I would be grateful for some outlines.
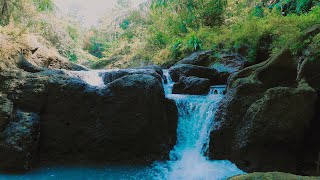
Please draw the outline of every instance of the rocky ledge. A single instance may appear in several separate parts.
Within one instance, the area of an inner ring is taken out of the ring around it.
[[[308,46],[299,53],[299,57],[293,56],[289,49],[285,48],[280,52],[264,62],[246,68],[236,73],[229,79],[228,90],[218,109],[215,119],[216,119],[211,136],[209,153],[211,158],[216,159],[228,159],[235,163],[240,168],[247,172],[262,171],[278,171],[295,173],[300,174],[317,174],[316,170],[320,149],[320,134],[318,128],[320,124],[319,104],[320,80],[320,64],[319,59],[311,58],[312,52]],[[310,38],[310,34],[316,34],[320,33],[320,26],[318,25],[306,32],[306,37]]]
[[[299,176],[291,174],[278,172],[270,172],[266,173],[255,173],[244,175],[236,176],[228,179],[231,180],[255,180],[259,179],[272,180],[316,180],[320,179],[317,177]]]
[[[137,70],[126,70],[106,72],[103,78],[105,86],[99,88],[88,84],[76,76],[70,76],[70,74],[81,74],[81,72],[54,69],[54,67],[38,66],[31,62],[23,56],[19,55],[20,61],[14,66],[3,68],[0,74],[0,155],[1,162],[0,170],[4,172],[13,172],[29,170],[41,163],[77,165],[82,164],[101,164],[114,161],[119,161],[146,163],[168,158],[168,154],[176,140],[177,111],[175,103],[165,98],[162,82],[161,73],[153,67]],[[79,66],[72,65],[67,69],[74,70],[79,70]],[[56,64],[56,67],[63,67]]]

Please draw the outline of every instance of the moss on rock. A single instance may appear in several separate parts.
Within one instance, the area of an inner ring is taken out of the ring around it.
[[[259,172],[255,173],[249,174],[237,176],[228,179],[231,180],[290,180],[319,180],[320,178],[320,177],[313,177],[301,176],[285,173],[278,172],[274,172],[262,173]]]

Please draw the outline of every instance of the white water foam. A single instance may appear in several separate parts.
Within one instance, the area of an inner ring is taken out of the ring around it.
[[[85,82],[89,85],[94,86],[100,88],[102,88],[106,86],[101,76],[101,73],[104,71],[98,70],[91,70],[89,71],[66,71],[66,75],[67,74],[72,77],[80,78],[81,80]]]
[[[209,160],[206,156],[209,144],[211,127],[214,122],[214,116],[218,104],[223,97],[223,92],[226,86],[215,86],[210,89],[212,90],[207,96],[182,95],[172,94],[172,88],[174,83],[171,79],[168,71],[164,71],[164,74],[167,78],[167,82],[164,86],[167,98],[173,99],[176,103],[178,110],[179,116],[177,134],[177,143],[174,148],[170,153],[170,160],[165,162],[155,162],[152,167],[146,166],[141,167],[135,166],[119,166],[111,165],[104,168],[85,167],[74,168],[66,167],[41,169],[36,171],[30,172],[24,175],[0,175],[0,179],[37,179],[41,180],[62,179],[114,179],[151,180],[149,179],[162,180],[215,180],[226,179],[235,175],[244,174],[244,172],[239,169],[229,161],[225,161]],[[98,87],[105,87],[99,71],[83,71],[81,72],[71,72],[70,75],[78,77],[90,85]]]
[[[168,94],[172,94],[172,90],[174,83],[170,75],[169,74],[169,70],[163,70],[163,75],[164,75],[166,79],[166,83],[164,83],[164,88],[166,96]]]
[[[166,97],[175,100],[178,109],[179,115],[177,134],[177,143],[170,154],[170,161],[162,163],[155,163],[154,167],[158,173],[156,179],[165,179],[174,180],[178,179],[195,180],[206,180],[225,179],[232,176],[245,173],[229,161],[222,161],[210,160],[205,155],[208,150],[211,128],[214,121],[214,117],[218,104],[223,97],[223,93],[226,87],[227,86],[213,86],[209,94],[205,96],[187,95],[181,95],[171,94],[173,83],[168,72],[164,70],[164,74],[167,78],[167,84],[163,84],[166,90]]]

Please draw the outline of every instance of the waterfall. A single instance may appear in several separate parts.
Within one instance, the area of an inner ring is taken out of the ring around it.
[[[216,86],[211,86],[210,89],[209,94],[224,94],[226,89],[226,85],[214,85]]]
[[[211,128],[214,122],[214,116],[218,105],[224,95],[226,89],[226,85],[219,85],[211,86],[208,95],[194,95],[172,94],[174,83],[167,69],[162,71],[166,79],[163,80],[164,89],[166,97],[175,101],[178,109],[178,116],[177,141],[175,146],[170,153],[170,160],[165,162],[158,162],[154,163],[152,168],[147,170],[143,170],[142,174],[149,177],[144,179],[151,179],[166,180],[164,179],[175,180],[179,179],[188,180],[206,180],[225,179],[232,176],[245,173],[229,161],[211,161],[205,155],[208,150]],[[69,75],[78,77],[88,84],[95,87],[102,88],[106,86],[102,79],[102,73],[110,72],[113,70],[100,70],[96,71],[84,71],[78,72],[72,71]],[[132,178],[132,179],[136,179],[136,175]]]
[[[228,161],[210,161],[205,155],[208,149],[212,124],[214,123],[214,117],[217,107],[223,96],[226,86],[212,86],[209,94],[205,96],[191,95],[172,94],[173,83],[167,70],[163,71],[167,79],[167,83],[164,84],[166,95],[166,97],[175,101],[178,109],[179,116],[177,134],[177,142],[170,154],[170,160],[163,163],[155,163],[154,168],[158,171],[156,179],[170,179],[174,180],[178,179],[203,180],[225,179],[234,175],[242,174],[245,173],[238,169],[235,165]]]
[[[174,83],[170,75],[168,70],[163,70],[163,75],[164,75],[166,79],[164,83],[164,87],[165,93],[166,95],[171,94],[172,94],[172,90]]]
[[[102,88],[106,86],[101,76],[101,73],[105,71],[99,70],[92,70],[90,71],[65,71],[65,73],[72,77],[75,77],[80,79],[89,85],[94,86],[100,88]]]
[[[39,170],[22,175],[4,175],[0,174],[0,179],[7,179],[11,180],[22,179],[107,179],[158,180],[215,180],[226,179],[235,175],[244,174],[244,172],[240,170],[233,164],[229,161],[225,161],[209,160],[206,156],[209,144],[211,127],[214,122],[214,117],[218,104],[223,97],[226,86],[212,86],[208,95],[203,96],[193,95],[172,94],[172,89],[174,84],[167,69],[163,72],[167,80],[163,80],[166,97],[175,101],[178,109],[178,116],[177,141],[175,146],[170,153],[170,160],[163,162],[156,162],[151,166],[139,166],[135,165],[125,166],[120,166],[112,164],[105,167],[77,167],[73,168],[67,167],[53,167],[43,168]],[[98,88],[102,88],[106,86],[103,80],[102,73],[110,72],[113,70],[100,70],[98,71],[80,71],[82,72],[71,71],[65,72],[71,76],[79,78],[89,85]],[[112,73],[107,78],[113,79]]]

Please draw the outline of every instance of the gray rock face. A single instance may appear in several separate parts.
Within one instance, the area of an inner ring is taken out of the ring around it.
[[[205,78],[192,77],[187,77],[181,76],[179,82],[173,85],[173,94],[184,94],[199,95],[203,95],[208,94],[211,85],[210,80]]]
[[[159,82],[162,82],[163,74],[163,72],[161,76],[162,69],[161,72],[158,72],[153,69],[145,68],[147,69],[128,69],[114,70],[106,72],[101,72],[101,75],[105,84],[107,84],[116,80],[124,76],[129,75],[133,75],[138,74],[145,75],[145,74],[153,76],[158,79]]]
[[[212,62],[214,58],[213,57],[213,53],[210,49],[209,51],[200,51],[192,53],[191,55],[183,59],[176,64],[188,64],[202,66],[206,67],[209,66]]]
[[[0,94],[0,131],[3,131],[6,126],[10,120],[11,116],[13,112],[13,103],[4,95]]]
[[[315,105],[318,97],[313,85],[307,82],[308,77],[301,78],[297,78],[297,65],[291,56],[288,50],[285,49],[277,55],[267,61],[261,63],[244,69],[233,75],[229,82],[228,91],[219,108],[216,114],[216,121],[211,134],[210,147],[210,157],[216,159],[228,159],[234,162],[241,168],[247,172],[260,171],[283,171],[295,173],[299,173],[303,157],[311,151],[305,148],[305,143],[308,138],[307,133],[315,116]]]
[[[246,66],[247,62],[245,60],[241,55],[236,53],[222,54],[218,57],[214,56],[214,53],[210,50],[208,51],[202,51],[194,52],[189,56],[180,61],[170,68],[170,73],[174,81],[177,82],[181,76],[194,76],[202,78],[206,78],[210,80],[212,85],[216,85],[227,84],[228,78],[234,73],[242,69]]]
[[[186,64],[182,64],[171,67],[169,70],[171,77],[174,82],[178,82],[181,77],[183,76],[187,77],[192,76],[202,78],[206,78],[210,80],[211,84],[219,84],[220,82],[219,75],[217,71],[216,70],[204,67]]]
[[[12,172],[29,170],[32,166],[37,157],[36,154],[38,153],[40,132],[39,119],[40,121],[38,114],[32,113],[28,113],[17,110],[13,115],[11,120],[4,131],[2,133],[0,141],[0,156],[1,160],[0,167],[1,170],[7,172]]]
[[[122,77],[108,84],[106,88],[99,91],[87,88],[82,84],[76,81],[60,82],[55,82],[49,85],[49,92],[57,92],[49,94],[45,110],[41,115],[41,134],[45,137],[41,142],[41,159],[49,159],[49,161],[58,161],[63,160],[66,162],[97,162],[135,160],[145,161],[145,158],[155,159],[159,158],[164,150],[165,145],[170,138],[164,93],[162,85],[154,76],[136,74]]]
[[[163,71],[161,67],[157,65],[148,65],[150,66],[146,66],[138,68],[139,69],[149,69],[153,70],[159,74],[163,79],[165,79],[163,73]]]
[[[77,77],[67,75],[66,71],[44,69],[40,71],[27,72],[16,69],[10,69],[0,72],[0,123],[4,130],[1,134],[0,157],[11,157],[0,163],[0,171],[7,171],[29,170],[36,162],[55,164],[71,164],[75,165],[86,164],[97,164],[115,161],[149,162],[169,158],[169,152],[176,142],[177,110],[175,104],[165,98],[161,77],[154,69],[120,70],[114,73],[115,78],[110,78],[107,82],[106,87],[100,89],[89,85]],[[36,119],[34,122],[25,117]],[[40,140],[36,138],[40,131]],[[37,140],[31,142],[31,138]],[[29,114],[24,112],[34,112]]]
[[[246,66],[247,62],[245,60],[240,54],[235,53],[231,53],[229,54],[221,54],[217,59],[216,57],[216,62],[210,64],[209,67],[215,69],[219,72],[222,72],[229,73],[229,75],[238,71],[242,69]]]

